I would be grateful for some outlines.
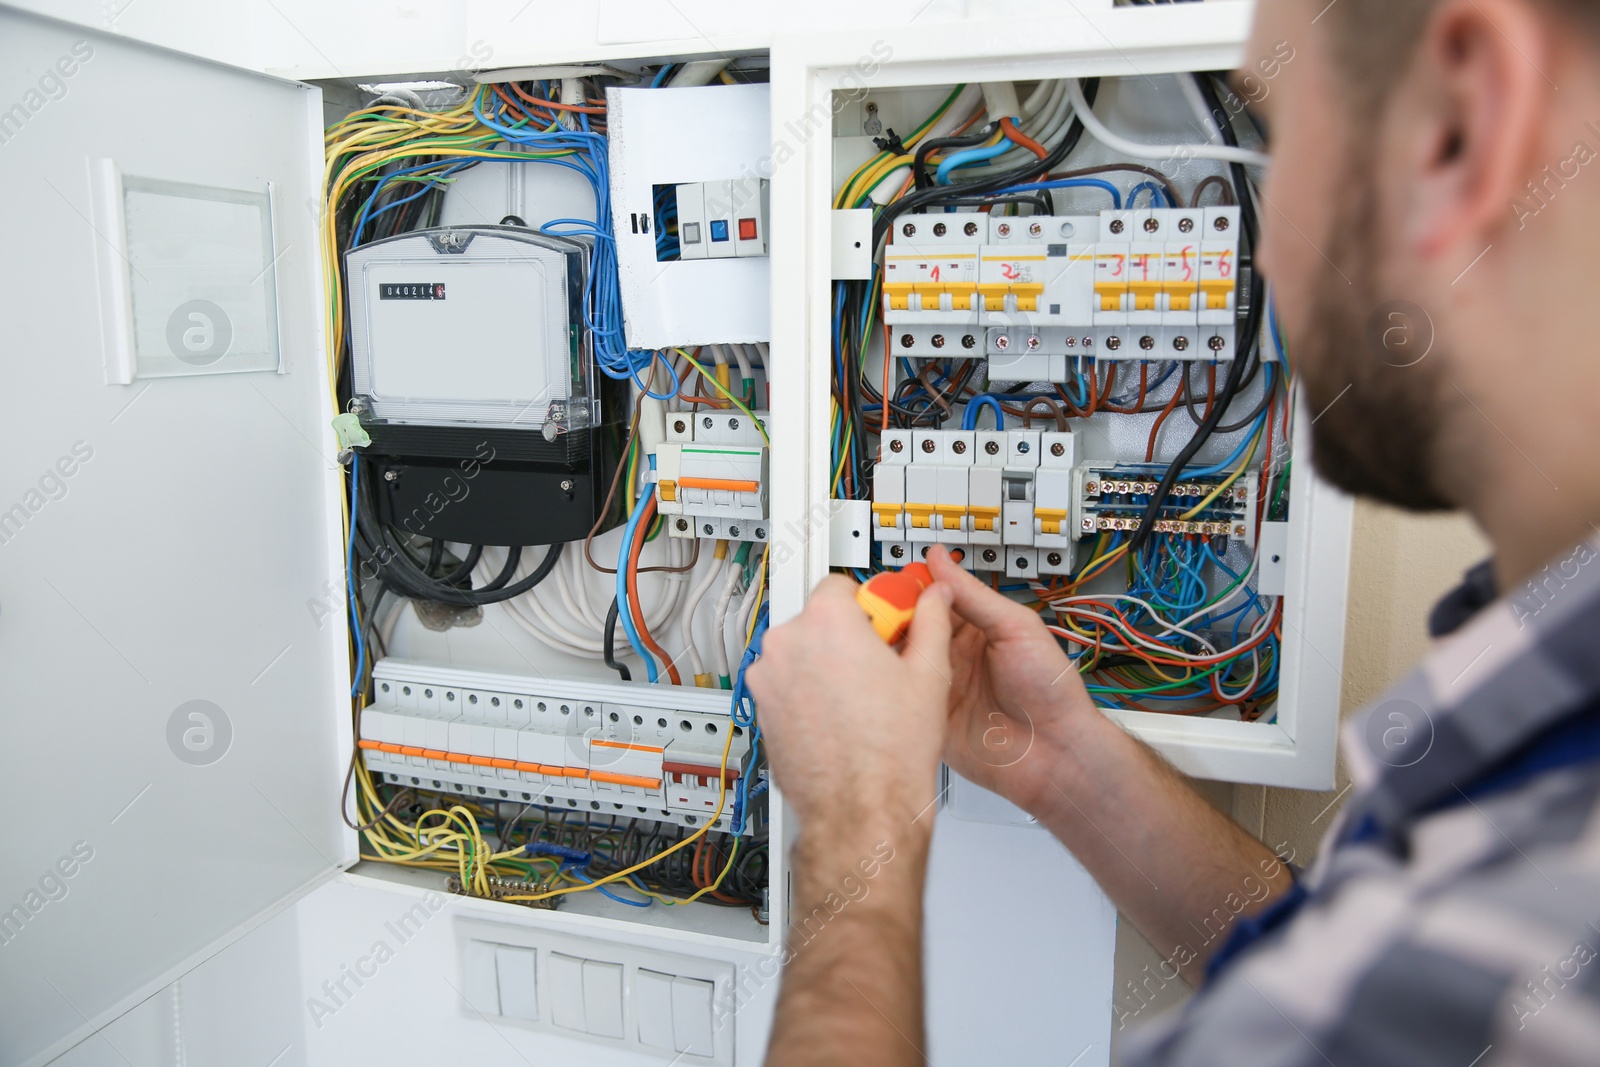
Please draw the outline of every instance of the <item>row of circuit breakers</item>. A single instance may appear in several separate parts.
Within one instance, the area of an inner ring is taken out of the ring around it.
[[[888,430],[883,437],[873,479],[872,526],[874,539],[883,542],[885,564],[895,568],[922,557],[933,543],[962,547],[962,563],[977,570],[1002,571],[1013,577],[1069,573],[1073,567],[1073,544],[1087,538],[1135,531],[1162,474],[1159,466],[1077,461],[1075,433],[1063,431]],[[1258,504],[1258,477],[1251,472],[1217,493],[1221,478],[1176,481],[1152,529],[1158,534],[1239,539],[1253,546]]]
[[[662,823],[730,831],[734,823],[739,779],[748,772],[749,737],[729,720],[727,692],[680,687],[643,689],[613,684],[490,674],[392,658],[379,661],[374,671],[375,701],[361,712],[358,744],[372,775],[391,784],[458,793],[489,802],[535,803],[580,814],[647,819]],[[741,833],[753,832],[761,822],[753,811],[742,819]]]
[[[768,256],[768,219],[770,203],[769,183],[766,179],[749,178],[680,184],[675,187],[680,255],[683,260]]]
[[[891,327],[896,356],[988,359],[990,380],[1067,381],[1069,358],[1231,361],[1234,355],[1238,284],[1238,206],[1186,209],[1105,210],[1097,216],[993,216],[982,213],[929,214],[903,218],[894,225],[884,271],[885,320]]]

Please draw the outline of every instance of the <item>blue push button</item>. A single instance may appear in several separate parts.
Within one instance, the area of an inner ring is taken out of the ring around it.
[[[729,240],[729,229],[727,220],[714,220],[709,223],[710,236],[712,242],[725,242]]]

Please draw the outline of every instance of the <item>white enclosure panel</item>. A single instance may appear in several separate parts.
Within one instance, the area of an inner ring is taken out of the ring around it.
[[[611,206],[628,347],[659,348],[673,345],[765,341],[771,338],[767,303],[769,258],[690,258],[658,262],[652,193],[655,186],[721,182],[731,179],[759,180],[771,164],[768,87],[758,85],[706,86],[664,90],[608,89],[608,133],[611,139]],[[680,198],[680,242],[688,226],[695,226],[699,246],[711,247],[706,222],[688,223],[689,213]],[[724,233],[725,247],[732,248],[731,233]],[[740,215],[755,210],[741,205]]]
[[[22,103],[0,147],[0,193],[11,206],[0,264],[8,347],[0,372],[0,778],[27,811],[3,830],[0,908],[12,921],[0,946],[0,1063],[41,1063],[354,857],[338,820],[338,788],[350,748],[338,490],[323,369],[321,280],[315,232],[320,174],[320,103],[317,91],[7,10],[0,13],[0,100]],[[109,159],[123,175],[269,196],[275,259],[260,281],[274,281],[282,362],[265,371],[105,383],[98,260],[115,251],[118,235],[96,221],[90,160]],[[125,113],[133,91],[159,109]]]
[[[562,1035],[492,1015],[492,1006],[464,971],[461,938],[514,927],[506,942],[540,944],[568,955],[590,950],[597,958],[620,958],[635,948],[735,965],[737,1000],[731,1021],[738,1065],[761,1063],[778,989],[776,957],[760,952],[697,952],[681,943],[636,932],[618,945],[603,937],[569,941],[575,931],[562,915],[437,894],[421,888],[344,874],[302,899],[296,907],[307,1065],[331,1067],[350,1063],[581,1064],[597,1067],[664,1067],[673,1055],[645,1055]],[[359,987],[348,981],[331,995],[325,986],[358,967],[373,974]],[[685,1056],[680,1063],[710,1062]]]
[[[976,1064],[1072,1064],[1076,1067],[1104,1067],[1109,1062],[1110,1006],[1117,915],[1114,907],[1086,871],[1044,829],[959,820],[946,811],[937,818],[929,867],[925,922],[926,1015],[931,1063],[936,1067]],[[983,879],[981,890],[973,880],[972,856],[1003,856],[1004,879]]]
[[[1136,90],[1161,73],[1230,69],[1248,36],[1250,8],[1244,4],[1219,3],[1069,12],[1020,22],[915,25],[891,30],[861,28],[779,37],[772,51],[774,158],[783,160],[772,176],[773,256],[773,394],[802,398],[782,413],[805,420],[805,435],[775,436],[771,459],[773,484],[804,486],[804,492],[774,495],[772,520],[776,529],[804,529],[805,516],[827,505],[830,478],[829,417],[833,146],[829,136],[810,136],[816,120],[833,115],[835,89],[846,95],[886,87],[1096,76],[1128,78]],[[1350,521],[1350,502],[1313,478],[1306,462],[1291,492],[1288,589],[1284,620],[1284,660],[1277,723],[1232,723],[1131,712],[1115,716],[1188,773],[1228,780],[1317,789],[1332,785],[1339,702]],[[791,547],[789,565],[773,568],[773,620],[794,614],[830,564],[825,540],[801,537]],[[1306,456],[1310,443],[1301,418],[1295,451]],[[1133,136],[1147,135],[1134,119]]]

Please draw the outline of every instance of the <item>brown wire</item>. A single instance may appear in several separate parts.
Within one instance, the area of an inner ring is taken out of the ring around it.
[[[1043,404],[1048,408],[1048,413],[1054,419],[1057,431],[1064,431],[1068,429],[1065,414],[1060,404],[1052,398],[1042,394],[1038,394],[1031,397],[1023,408],[1022,413],[1025,426],[1031,428],[1034,417],[1033,409],[1038,405]]]
[[[1220,188],[1223,206],[1232,206],[1237,202],[1231,182],[1227,179],[1220,175],[1210,175],[1197,184],[1194,190],[1190,206],[1198,207],[1203,193],[1214,184]]]
[[[592,540],[597,534],[605,516],[609,514],[617,490],[627,465],[624,457],[618,464],[602,507],[593,526],[584,540],[584,557],[592,568],[602,573],[615,574],[617,569],[604,567],[594,561],[591,551]],[[654,572],[673,573],[683,573],[689,571],[697,564],[700,550],[700,538],[692,538],[693,546],[690,560],[682,566],[672,567],[662,565],[640,568],[637,573],[641,574]],[[627,440],[623,452],[625,458],[627,448],[636,437],[643,402],[647,395],[642,391],[635,402]]]
[[[360,825],[352,822],[346,812],[346,800],[349,794],[357,761],[362,750],[354,746],[341,791],[341,818],[350,829],[359,832],[364,832],[374,828],[385,818],[391,815],[405,799],[413,795],[410,789],[400,790],[371,821]]]

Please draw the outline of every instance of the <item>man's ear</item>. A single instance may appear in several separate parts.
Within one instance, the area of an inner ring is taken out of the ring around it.
[[[1444,0],[1430,18],[1414,54],[1412,75],[1402,80],[1397,91],[1409,96],[1392,114],[1406,116],[1405,130],[1393,130],[1406,170],[1408,212],[1400,231],[1419,259],[1429,259],[1460,245],[1485,245],[1508,219],[1507,206],[1539,169],[1549,97],[1556,89],[1540,70],[1548,63],[1550,46],[1543,14],[1531,0]]]

